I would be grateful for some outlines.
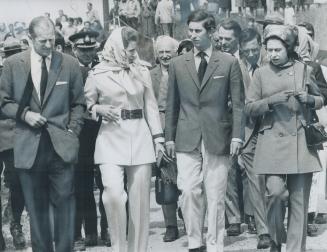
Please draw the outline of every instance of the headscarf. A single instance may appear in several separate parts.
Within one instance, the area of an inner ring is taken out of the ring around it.
[[[104,46],[102,53],[103,58],[106,63],[106,69],[113,71],[120,71],[125,72],[130,75],[131,79],[135,79],[140,82],[146,87],[150,87],[151,83],[146,79],[142,73],[144,69],[140,61],[138,54],[136,52],[136,56],[134,62],[130,63],[129,62],[124,46],[123,35],[124,30],[122,30],[127,28],[125,27],[120,27],[113,30],[111,34],[107,40]]]

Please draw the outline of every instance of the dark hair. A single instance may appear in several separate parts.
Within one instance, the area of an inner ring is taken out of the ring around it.
[[[68,22],[74,23],[72,22],[74,22],[74,18],[70,17],[68,18]]]
[[[55,26],[59,26],[60,30],[62,29],[62,25],[60,21],[56,21]]]
[[[87,2],[87,5],[93,6],[94,5],[90,2]]]
[[[124,47],[125,49],[127,48],[130,41],[138,41],[138,32],[132,28],[127,26],[122,28],[121,33],[122,38]]]
[[[312,37],[314,37],[315,33],[314,27],[311,23],[307,22],[303,22],[299,24],[298,25],[298,26],[305,27],[308,31],[312,32]]]
[[[55,27],[54,24],[51,19],[48,18],[44,16],[41,16],[33,18],[29,26],[29,33],[33,39],[34,38],[36,37],[35,31],[35,27],[42,26],[46,26],[48,28],[52,27],[53,31],[55,31]]]
[[[78,23],[82,24],[83,23],[83,19],[81,17],[77,17],[76,19],[78,22]]]
[[[179,44],[177,51],[177,54],[180,55],[183,50],[186,49],[187,52],[191,51],[194,47],[194,46],[191,40],[182,40]]]
[[[240,25],[239,24],[239,23],[234,20],[230,19],[225,19],[227,20],[223,20],[223,22],[219,25],[219,29],[221,27],[225,29],[226,30],[233,30],[234,35],[239,41],[241,34],[242,30]]]
[[[200,10],[193,11],[188,17],[187,21],[187,25],[189,25],[190,22],[200,22],[205,21],[203,25],[207,32],[212,32],[215,30],[216,26],[216,24],[214,16],[205,11],[200,9]]]
[[[299,58],[297,53],[294,50],[294,46],[290,46],[283,40],[279,37],[277,36],[273,36],[269,37],[265,39],[263,45],[264,43],[266,50],[267,48],[267,42],[272,39],[279,40],[283,45],[286,49],[287,50],[287,54],[290,59],[297,59]]]
[[[59,45],[63,46],[62,47],[64,51],[65,46],[65,42],[64,37],[60,36],[59,36],[55,38],[55,46]]]
[[[252,28],[246,28],[241,32],[240,39],[240,44],[242,44],[254,40],[252,39],[257,39],[259,46],[262,43],[260,34],[254,29]]]

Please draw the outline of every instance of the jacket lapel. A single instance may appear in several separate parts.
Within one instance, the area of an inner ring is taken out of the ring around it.
[[[153,83],[152,83],[156,98],[158,98],[159,94],[160,86],[161,82],[161,78],[162,72],[160,67],[159,65],[154,69],[153,70]]]
[[[186,65],[189,72],[194,82],[199,89],[202,88],[200,86],[199,78],[197,74],[197,71],[195,67],[195,63],[194,56],[192,51],[191,51],[186,54],[185,55]]]
[[[203,89],[206,85],[211,76],[214,72],[218,66],[219,60],[218,53],[217,53],[213,51],[208,63],[206,71],[201,84],[201,90],[203,90]]]
[[[31,70],[31,51],[29,50],[25,52],[23,57],[21,59],[21,67],[22,65],[24,75],[22,76],[23,80],[23,84],[24,82],[26,86],[26,84],[28,79],[28,75],[30,74]],[[41,109],[41,104],[36,91],[35,87],[33,85],[32,100],[33,98],[35,102]]]
[[[45,92],[43,105],[46,103],[53,88],[54,88],[56,81],[57,80],[61,69],[62,55],[59,53],[55,51],[53,51],[51,61],[50,68],[48,76],[48,80],[46,90]]]

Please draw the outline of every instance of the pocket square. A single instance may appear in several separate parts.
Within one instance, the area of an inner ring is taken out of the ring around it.
[[[213,76],[213,79],[217,79],[224,78],[224,76],[219,76],[221,75],[217,76]]]
[[[66,81],[57,81],[56,83],[56,87],[58,85],[65,85],[69,83]]]

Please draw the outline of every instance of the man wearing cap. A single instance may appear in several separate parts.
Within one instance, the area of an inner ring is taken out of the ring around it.
[[[244,90],[242,82],[242,76],[237,59],[221,52],[214,51],[209,37],[216,27],[214,17],[203,10],[198,10],[191,13],[188,19],[189,36],[194,45],[194,50],[172,59],[169,69],[168,90],[165,121],[166,125],[165,131],[166,147],[168,155],[176,159],[178,172],[177,179],[177,184],[182,193],[180,199],[188,240],[189,251],[196,252],[203,252],[203,222],[206,207],[208,215],[208,230],[206,242],[207,252],[223,251],[223,243],[225,227],[225,197],[228,171],[230,166],[230,159],[237,156],[241,147],[244,130],[241,123],[244,103]],[[231,107],[227,106],[231,99]]]
[[[97,213],[95,200],[93,192],[94,176],[94,160],[93,158],[96,138],[99,127],[99,123],[88,117],[88,112],[85,112],[84,119],[84,124],[79,138],[80,142],[79,159],[75,171],[75,187],[76,205],[75,234],[75,243],[74,250],[77,251],[85,250],[85,246],[97,246]],[[77,33],[69,37],[69,39],[73,45],[73,53],[79,61],[84,84],[96,56],[96,38],[99,34],[94,31],[86,31]],[[85,238],[83,240],[81,230],[84,222]]]
[[[25,247],[26,242],[22,231],[21,218],[23,210],[25,205],[24,198],[22,190],[16,170],[14,168],[14,158],[13,154],[15,121],[3,115],[0,110],[0,175],[4,167],[6,168],[5,174],[5,178],[9,183],[9,188],[10,194],[8,202],[12,216],[10,226],[10,231],[12,235],[13,239],[13,243],[16,249],[21,249]],[[12,38],[8,38],[4,43],[2,50],[1,50],[5,58],[7,58],[26,49],[21,46],[19,40]],[[1,252],[5,245],[1,230],[0,235],[0,250]],[[2,226],[2,218],[0,214],[0,229]],[[0,200],[0,213],[2,212],[1,207],[1,197]],[[0,67],[0,76],[3,69]]]
[[[51,20],[43,16],[33,18],[29,26],[29,31],[33,46],[30,50],[14,55],[5,61],[0,81],[0,107],[4,115],[16,121],[14,137],[14,165],[17,169],[30,219],[31,239],[33,251],[48,252],[71,252],[73,248],[75,208],[74,185],[74,168],[73,164],[77,162],[78,157],[79,141],[78,137],[83,123],[83,114],[85,110],[85,104],[82,75],[77,60],[70,56],[54,51],[55,27]],[[51,223],[54,223],[54,237],[51,231]],[[53,220],[52,220],[49,208],[53,209]],[[55,243],[55,250],[52,244]]]

